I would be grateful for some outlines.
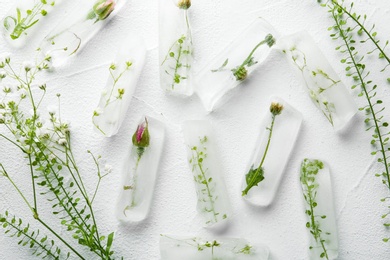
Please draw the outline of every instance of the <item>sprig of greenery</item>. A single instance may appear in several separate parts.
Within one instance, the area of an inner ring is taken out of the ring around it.
[[[258,61],[255,61],[253,56],[257,49],[261,46],[265,44],[266,44],[271,48],[275,43],[275,38],[270,34],[268,34],[265,38],[265,39],[258,43],[249,54],[247,58],[244,60],[242,64],[230,70],[233,74],[237,81],[242,81],[246,79],[248,73],[247,68],[252,66],[258,63]],[[225,67],[228,65],[229,59],[226,59],[220,68],[211,70],[212,73],[217,72],[225,70]]]
[[[269,131],[269,132],[267,144],[260,163],[258,167],[254,170],[254,164],[249,171],[246,175],[245,178],[247,186],[242,192],[242,196],[246,196],[248,194],[249,190],[255,186],[258,186],[259,183],[264,180],[264,170],[263,166],[269,147],[271,143],[272,134],[275,122],[277,116],[281,114],[283,107],[281,104],[277,103],[272,103],[270,108],[270,112],[272,116],[272,118],[270,126],[265,129]]]
[[[23,33],[27,35],[26,31],[37,23],[38,23],[40,18],[37,16],[42,16],[42,17],[46,16],[48,12],[46,8],[49,6],[55,6],[55,1],[48,2],[47,0],[37,0],[32,9],[28,9],[24,15],[20,9],[21,8],[16,8],[16,16],[9,16],[5,17],[3,21],[3,25],[8,32],[11,28],[12,30],[9,36],[13,41],[19,38]]]
[[[105,103],[103,108],[99,107],[98,109],[94,110],[92,117],[92,121],[95,127],[104,135],[107,135],[95,121],[95,117],[99,117],[104,110],[109,105],[114,102],[118,100],[122,100],[123,96],[125,93],[125,89],[121,88],[117,89],[117,95],[113,97],[115,88],[117,84],[124,74],[126,72],[130,70],[133,64],[132,62],[126,60],[125,64],[125,68],[117,75],[114,74],[114,72],[117,68],[117,66],[114,62],[110,65],[109,70],[110,76],[113,81],[108,97],[106,97],[107,93],[103,94],[105,97]]]
[[[99,162],[100,157],[92,157],[97,167],[98,182],[92,200],[84,184],[81,174],[74,156],[71,144],[71,134],[68,123],[62,120],[60,114],[60,94],[57,95],[59,104],[58,112],[53,110],[49,111],[49,120],[45,124],[40,115],[40,107],[46,93],[46,84],[41,84],[38,89],[33,88],[37,74],[49,68],[51,58],[47,57],[36,65],[27,63],[23,67],[18,74],[11,64],[11,57],[7,57],[0,62],[0,67],[5,73],[5,78],[14,83],[18,83],[18,95],[17,99],[10,89],[5,89],[5,94],[0,103],[0,123],[8,133],[1,133],[0,137],[21,151],[23,155],[27,160],[26,164],[31,177],[33,199],[29,199],[22,191],[19,184],[13,181],[10,175],[1,162],[1,175],[7,179],[21,197],[37,222],[67,247],[70,251],[81,259],[87,259],[76,247],[74,243],[59,235],[55,228],[50,226],[40,215],[38,195],[42,195],[52,206],[52,213],[73,237],[79,245],[87,247],[89,251],[101,259],[114,259],[114,253],[111,249],[114,238],[113,232],[106,236],[101,235],[95,218],[93,203],[102,177]],[[31,107],[31,115],[26,114],[23,108]]]
[[[308,248],[311,250],[314,248],[320,247],[322,251],[319,257],[329,259],[326,244],[327,244],[325,236],[329,236],[331,234],[322,230],[321,225],[321,219],[325,219],[327,215],[316,215],[315,209],[318,205],[316,201],[317,192],[319,185],[316,179],[317,174],[324,168],[324,163],[318,160],[314,160],[304,159],[301,166],[301,172],[300,179],[302,186],[304,198],[306,202],[307,206],[306,214],[310,220],[306,224],[306,226],[309,230],[317,244],[318,245],[312,245]]]
[[[382,178],[382,183],[390,190],[390,167],[389,156],[390,150],[389,139],[390,133],[388,129],[389,124],[385,119],[383,115],[385,107],[382,100],[376,96],[376,90],[378,86],[369,78],[370,74],[366,61],[366,56],[370,56],[374,53],[379,53],[378,57],[387,61],[387,65],[381,70],[383,72],[389,64],[388,56],[384,51],[388,44],[388,40],[382,49],[379,45],[380,41],[376,38],[377,34],[374,30],[375,25],[368,27],[365,25],[366,21],[366,16],[357,15],[353,10],[353,2],[347,8],[344,1],[339,1],[333,0],[321,5],[327,7],[335,24],[328,29],[333,31],[331,35],[332,39],[341,41],[343,43],[335,49],[339,51],[345,56],[341,61],[346,67],[346,75],[354,80],[355,83],[351,89],[360,89],[358,97],[365,97],[367,104],[363,107],[359,108],[360,111],[365,111],[367,116],[365,120],[367,127],[366,131],[373,131],[371,143],[375,150],[370,154],[379,156],[377,160],[383,167],[382,172],[375,175]],[[374,50],[361,54],[359,48],[368,44],[374,44]],[[361,35],[366,35],[367,39],[357,40]],[[382,215],[383,220],[390,214],[390,210],[386,214]],[[385,203],[389,197],[380,200]],[[387,228],[390,224],[388,221],[384,224]],[[387,242],[390,238],[384,238],[383,241]]]
[[[185,14],[185,18],[187,27],[187,33],[174,42],[168,51],[166,56],[161,65],[162,67],[166,63],[173,61],[174,63],[174,67],[171,67],[171,65],[166,66],[165,73],[172,77],[173,81],[171,85],[171,89],[174,90],[176,85],[180,84],[184,80],[188,80],[188,76],[180,75],[179,70],[184,68],[187,74],[191,68],[191,64],[188,63],[192,56],[192,37],[191,30],[189,22],[188,13],[189,6],[183,10]],[[189,1],[183,1],[184,4]]]
[[[14,216],[10,215],[7,210],[4,215],[0,214],[0,223],[1,227],[5,230],[5,234],[9,235],[11,237],[18,239],[18,244],[24,247],[27,246],[32,250],[32,255],[39,257],[45,258],[60,259],[61,255],[61,249],[55,245],[55,240],[48,240],[48,237],[40,235],[40,231],[36,230],[32,231],[29,224],[26,226],[23,225],[23,220]],[[66,253],[66,259],[69,259],[70,253]]]

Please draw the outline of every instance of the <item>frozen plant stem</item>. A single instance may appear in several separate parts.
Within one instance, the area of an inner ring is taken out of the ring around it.
[[[246,180],[247,186],[242,192],[242,196],[246,196],[251,188],[255,186],[258,186],[259,183],[264,180],[264,171],[263,166],[269,147],[271,143],[272,134],[275,122],[277,116],[281,114],[283,107],[281,104],[277,103],[272,103],[270,109],[271,115],[272,113],[272,118],[271,125],[267,129],[269,132],[267,144],[263,155],[259,166],[257,169],[253,169],[253,165],[250,170],[246,175]]]
[[[16,7],[16,16],[9,16],[5,17],[3,21],[3,25],[7,31],[10,27],[10,23],[14,23],[14,27],[13,31],[9,35],[12,40],[16,40],[17,39],[30,28],[34,26],[37,22],[38,23],[40,18],[36,16],[41,15],[43,17],[47,15],[47,10],[44,9],[44,7],[49,5],[53,6],[55,5],[55,1],[48,3],[44,0],[40,0],[35,4],[33,8],[26,11],[25,18],[20,9]]]
[[[275,43],[275,38],[270,34],[268,34],[265,38],[264,40],[257,44],[240,66],[237,67],[232,69],[231,70],[237,81],[242,81],[246,79],[248,72],[246,67],[254,66],[257,62],[258,61],[254,61],[253,55],[258,48],[263,45],[266,44],[271,48]],[[212,72],[216,72],[224,70],[224,69],[227,65],[229,61],[227,58],[226,60],[219,69],[212,70]]]
[[[215,222],[218,222],[217,215],[220,214],[216,212],[215,207],[215,202],[216,198],[214,198],[212,189],[211,189],[210,185],[213,181],[212,178],[207,178],[206,174],[208,170],[203,168],[203,160],[207,157],[207,153],[206,147],[204,147],[198,148],[197,146],[193,146],[191,149],[192,153],[192,157],[190,160],[190,164],[192,164],[192,171],[194,172],[195,168],[198,168],[201,174],[195,177],[195,181],[199,183],[200,184],[205,186],[205,189],[202,189],[202,193],[206,192],[210,206],[209,210],[208,208],[203,209],[207,212],[212,212],[213,216]],[[205,144],[208,140],[207,136],[204,136],[204,137],[200,139],[200,144]]]
[[[303,185],[304,198],[310,209],[305,212],[310,218],[310,222],[306,222],[306,227],[309,229],[311,234],[314,238],[316,242],[320,245],[322,249],[322,253],[320,254],[320,258],[324,258],[329,259],[326,246],[325,245],[326,240],[323,236],[323,231],[320,226],[320,223],[317,218],[325,219],[327,217],[325,215],[321,216],[315,214],[315,209],[318,205],[316,201],[317,191],[319,185],[316,180],[316,175],[324,168],[324,164],[320,161],[316,160],[311,161],[307,159],[305,159],[301,167],[301,173],[300,180]],[[330,235],[330,233],[326,232],[325,235]],[[314,247],[310,246],[310,251]]]

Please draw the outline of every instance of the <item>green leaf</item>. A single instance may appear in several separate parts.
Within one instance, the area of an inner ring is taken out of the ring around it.
[[[213,70],[210,71],[212,72],[217,72],[222,70],[226,67],[228,63],[228,59],[227,58],[223,64],[222,64],[220,68]]]
[[[254,169],[253,170],[253,166],[246,175],[246,181],[247,187],[242,192],[242,196],[245,196],[252,187],[257,186],[258,186],[259,183],[264,180],[264,169],[261,167]]]
[[[114,237],[114,232],[113,232],[109,234],[107,238],[107,242],[106,253],[109,254],[110,254],[110,250],[113,243]]]

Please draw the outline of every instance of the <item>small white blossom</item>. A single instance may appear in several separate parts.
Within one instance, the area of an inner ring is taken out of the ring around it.
[[[1,54],[0,57],[0,63],[3,62],[9,62],[10,60],[10,56],[12,55],[8,52],[5,52]]]
[[[107,173],[111,173],[113,169],[113,167],[109,164],[105,164],[104,171]]]
[[[67,140],[65,138],[61,138],[58,140],[58,144],[61,145],[65,146],[67,144]]]
[[[21,98],[24,99],[27,95],[27,91],[24,89],[20,89],[18,92]]]
[[[49,106],[47,107],[47,111],[48,111],[50,115],[55,115],[57,112],[58,108],[55,106]]]
[[[94,113],[93,111],[94,116],[98,116],[102,114],[103,112],[103,110],[99,107],[97,107],[94,111]]]
[[[23,67],[25,70],[26,71],[30,71],[34,66],[34,64],[32,62],[26,61],[24,62],[23,63]]]
[[[6,73],[4,70],[0,70],[0,80],[5,78],[7,74]]]

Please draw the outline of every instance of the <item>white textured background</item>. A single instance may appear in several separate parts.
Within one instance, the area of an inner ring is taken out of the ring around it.
[[[47,99],[47,105],[56,103],[55,94],[60,92],[62,96],[62,117],[71,120],[74,148],[85,178],[92,189],[96,180],[93,165],[85,150],[90,149],[114,166],[114,171],[104,182],[96,202],[97,217],[104,230],[116,230],[115,250],[127,259],[142,260],[159,259],[158,239],[160,233],[214,237],[214,234],[202,228],[202,221],[195,209],[196,197],[191,175],[186,162],[185,148],[179,126],[184,119],[201,118],[206,115],[197,97],[182,99],[165,95],[159,87],[158,62],[158,13],[156,0],[130,0],[122,10],[86,47],[75,60],[53,73],[46,76],[50,90]],[[373,160],[370,154],[370,134],[364,131],[364,115],[359,113],[342,133],[335,133],[328,122],[314,106],[290,67],[278,53],[273,52],[266,63],[260,66],[245,86],[239,87],[224,106],[206,118],[212,120],[217,138],[219,155],[221,160],[234,213],[231,225],[222,236],[241,237],[267,244],[271,251],[271,259],[307,259],[308,233],[306,229],[303,202],[298,176],[300,161],[306,157],[318,158],[327,161],[331,167],[340,242],[340,259],[389,259],[390,247],[380,240],[390,234],[382,225],[381,216],[387,208],[378,200],[388,194],[378,178],[373,176],[374,168],[369,168]],[[193,32],[196,51],[197,69],[203,66],[258,16],[265,17],[282,35],[302,30],[309,31],[345,83],[350,86],[350,81],[345,77],[340,55],[333,49],[338,45],[329,38],[327,28],[333,24],[325,9],[320,8],[315,0],[211,0],[194,0],[191,9]],[[304,124],[294,152],[288,165],[276,199],[270,207],[262,209],[250,206],[243,201],[240,195],[240,187],[244,169],[249,160],[262,116],[268,108],[268,98],[272,95],[279,95],[304,114]],[[143,113],[162,113],[166,117],[168,134],[150,217],[144,223],[127,225],[118,223],[114,216],[114,206],[119,191],[120,169],[131,140],[131,136],[135,123]],[[146,64],[125,121],[118,135],[110,139],[103,138],[92,131],[91,114],[98,102],[101,90],[106,82],[108,65],[122,39],[129,34],[143,35],[149,49]],[[50,29],[70,11],[75,1],[65,1],[60,9],[47,18],[30,45],[20,50],[12,50],[0,38],[0,52],[9,51],[13,53],[13,59],[22,61],[33,57],[33,51]],[[379,35],[383,39],[390,38],[390,8],[388,0],[362,0],[356,1],[356,10],[366,12],[370,23],[376,22]],[[13,151],[1,141],[0,150],[1,159],[18,183],[24,183],[25,190],[29,190],[29,175],[25,165],[20,159],[22,155]],[[26,207],[4,179],[0,179],[0,210],[8,209],[28,220],[32,219]],[[6,237],[1,230],[0,239],[0,259],[31,259],[28,249],[17,247],[16,240]],[[377,80],[380,85],[377,92],[389,106],[389,85]],[[13,4],[12,0],[0,0],[0,17],[4,15]],[[363,105],[365,101],[354,93],[354,98],[359,105]],[[42,200],[41,209],[49,208],[46,201]],[[40,215],[50,215],[48,210]],[[380,66],[377,60],[372,61]],[[60,230],[60,225],[54,222]]]

